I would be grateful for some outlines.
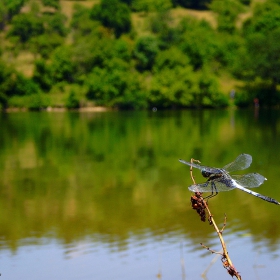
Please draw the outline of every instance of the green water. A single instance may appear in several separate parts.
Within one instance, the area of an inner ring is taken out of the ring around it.
[[[200,221],[199,217],[191,207],[189,200],[191,194],[187,188],[191,183],[188,167],[178,162],[179,157],[188,160],[192,157],[200,160],[203,164],[217,167],[221,167],[232,161],[241,153],[247,153],[253,155],[253,163],[247,172],[258,172],[268,179],[262,186],[254,190],[280,201],[279,171],[280,167],[280,111],[205,110],[201,111],[113,112],[91,113],[67,112],[20,112],[0,115],[0,252],[9,251],[19,255],[23,246],[32,246],[39,252],[45,239],[65,248],[82,242],[108,248],[124,251],[134,244],[143,242],[143,248],[154,239],[167,240],[171,236],[190,243],[193,251],[202,250],[197,244],[201,242],[216,242],[212,227]],[[227,216],[227,234],[233,238],[250,236],[253,249],[261,247],[266,251],[271,252],[278,257],[280,250],[280,206],[274,205],[237,190],[221,193],[209,202],[213,213],[222,226],[225,212]],[[99,273],[96,277],[93,270],[91,276],[84,279],[106,279],[106,274]],[[196,171],[196,181],[202,183],[205,179]],[[129,266],[135,268],[138,274],[137,261]],[[66,272],[59,279],[70,279]],[[46,278],[41,277],[33,279],[49,279],[48,274],[44,274]],[[128,279],[137,279],[126,273]],[[16,263],[20,271],[20,263]],[[109,257],[111,252],[104,254]]]

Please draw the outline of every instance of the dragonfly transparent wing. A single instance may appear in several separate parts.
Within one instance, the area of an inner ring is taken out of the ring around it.
[[[247,168],[251,165],[252,161],[252,156],[248,154],[240,154],[234,161],[230,163],[223,167],[223,169],[227,171],[227,172],[231,172],[239,170],[243,170]]]
[[[232,179],[238,184],[244,187],[252,188],[257,187],[259,187],[266,179],[265,177],[257,173],[248,173],[250,174],[240,175],[231,175]]]
[[[213,189],[211,185],[211,182],[207,181],[209,182],[207,182],[200,184],[192,185],[188,187],[189,190],[193,192],[211,192],[215,192],[215,190],[213,191]]]
[[[180,159],[178,160],[182,163],[196,168],[202,170],[215,174],[220,173],[221,171],[221,170],[217,168],[213,168],[209,167],[194,163],[183,161],[185,160]]]
[[[211,180],[201,184],[191,185],[189,188],[190,191],[195,192],[210,192],[214,193],[224,191],[229,191],[235,188],[234,184],[233,184],[232,180],[224,177],[221,177],[221,178],[213,180]]]

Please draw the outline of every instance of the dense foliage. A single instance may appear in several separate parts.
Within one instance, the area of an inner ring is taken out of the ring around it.
[[[24,4],[24,0],[2,0],[0,3],[0,29],[3,30],[6,25],[10,22],[14,15],[18,14],[20,11],[20,10]]]
[[[0,51],[0,107],[25,107],[33,109],[43,108],[48,106],[74,108],[88,104],[115,107],[126,109],[136,109],[153,107],[166,108],[193,107],[214,107],[227,106],[229,102],[229,89],[221,86],[225,75],[242,86],[236,87],[235,103],[240,106],[247,106],[257,99],[261,104],[274,105],[280,103],[280,97],[278,92],[280,61],[280,17],[280,0],[268,0],[262,3],[234,0],[191,1],[167,0],[148,1],[144,0],[107,0],[93,1],[91,6],[82,4],[72,4],[71,16],[66,16],[59,0],[28,1],[20,0],[3,0],[0,4],[0,34],[4,42]],[[207,13],[216,19],[216,25],[211,21],[188,15],[176,17],[178,11],[184,12],[185,8],[208,9]],[[29,73],[20,63],[20,57],[28,54],[32,56]],[[241,13],[248,13],[246,20],[240,21]]]

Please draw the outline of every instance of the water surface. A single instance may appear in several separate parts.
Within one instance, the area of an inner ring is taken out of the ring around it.
[[[219,252],[220,246],[212,227],[200,221],[199,216],[191,207],[189,200],[191,194],[187,188],[191,183],[188,167],[178,162],[179,157],[188,160],[192,157],[200,160],[203,164],[220,167],[234,160],[241,152],[253,155],[253,163],[247,172],[258,172],[269,179],[261,186],[253,190],[280,200],[279,174],[280,164],[280,111],[220,110],[199,111],[115,112],[90,113],[68,112],[37,112],[0,114],[0,272],[5,279],[121,279],[202,279],[201,274],[207,269],[207,279],[229,279],[219,259],[201,247],[200,242]],[[278,279],[280,246],[280,207],[266,202],[237,190],[220,194],[208,202],[217,222],[222,226],[226,212],[227,224],[224,235],[232,261],[244,279],[265,279],[269,273],[271,279]],[[202,183],[205,179],[196,171],[196,180]]]

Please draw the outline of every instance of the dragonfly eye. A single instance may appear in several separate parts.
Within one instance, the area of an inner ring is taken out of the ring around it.
[[[210,177],[211,173],[204,170],[201,171],[203,177],[207,178]]]

